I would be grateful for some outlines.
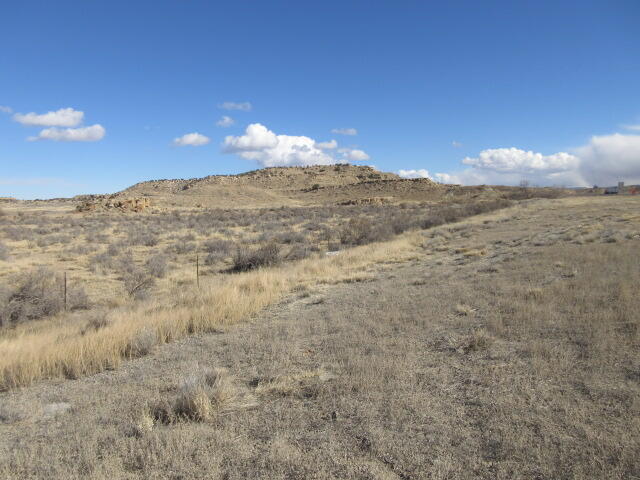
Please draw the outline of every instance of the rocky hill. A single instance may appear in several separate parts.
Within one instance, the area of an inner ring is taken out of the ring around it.
[[[366,202],[370,199],[383,197],[388,201],[402,201],[410,199],[425,199],[443,187],[429,179],[411,180],[403,179],[393,173],[381,172],[366,166],[340,165],[266,168],[235,175],[217,175],[191,179],[155,180],[138,183],[116,194],[114,198],[148,198],[155,207],[199,207],[214,208],[270,207],[333,204],[347,201]]]
[[[404,179],[393,173],[381,172],[366,166],[340,165],[266,168],[235,175],[214,175],[201,178],[145,181],[110,195],[88,195],[75,197],[74,201],[80,202],[77,209],[84,212],[114,210],[125,212],[160,211],[170,209],[216,208],[294,207],[299,206],[389,204],[405,202],[427,202],[488,200],[500,197],[513,198],[556,195],[562,193],[556,189],[523,189],[519,187],[446,185],[437,183],[429,179]]]

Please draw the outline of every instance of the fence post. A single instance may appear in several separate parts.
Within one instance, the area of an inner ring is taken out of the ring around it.
[[[199,256],[197,253],[196,258],[196,274],[197,286],[199,289]]]
[[[67,311],[67,273],[65,270],[64,275],[64,310]]]

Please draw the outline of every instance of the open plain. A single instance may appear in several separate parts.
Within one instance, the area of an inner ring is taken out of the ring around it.
[[[5,478],[506,478],[640,478],[640,338],[637,287],[640,282],[640,198],[631,196],[578,196],[516,200],[494,197],[473,200],[211,211],[179,210],[155,213],[72,212],[67,202],[7,206],[2,217],[6,258],[0,262],[6,287],[0,348],[0,477]],[[38,288],[52,288],[54,293],[35,307],[52,311],[17,310],[14,286],[18,280],[28,287],[27,271]],[[65,269],[76,306],[60,306],[60,273]],[[199,279],[195,278],[195,254],[203,261]],[[36,273],[42,265],[49,269],[44,278]]]

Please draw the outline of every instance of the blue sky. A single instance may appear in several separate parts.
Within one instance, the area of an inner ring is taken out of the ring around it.
[[[346,160],[412,176],[429,176],[437,180],[467,183],[518,183],[523,177],[536,184],[583,185],[623,180],[640,183],[640,1],[429,1],[220,2],[199,0],[119,0],[36,1],[24,0],[0,6],[0,194],[28,198],[117,191],[141,180],[237,173],[269,165],[296,165]]]

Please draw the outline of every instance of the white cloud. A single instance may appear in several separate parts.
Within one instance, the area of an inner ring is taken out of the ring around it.
[[[173,146],[202,146],[208,144],[211,139],[206,136],[196,132],[186,134],[180,137],[175,138],[173,141]]]
[[[622,127],[628,130],[636,131],[640,131],[640,124],[630,125],[626,124],[628,125],[622,125]]]
[[[457,183],[469,185],[476,184],[494,184],[515,185],[519,184],[521,180],[526,179],[533,185],[553,185],[584,186],[585,182],[578,170],[581,160],[576,156],[566,152],[562,152],[546,155],[531,151],[525,151],[514,147],[482,150],[477,157],[467,157],[462,160],[463,164],[469,167],[460,171],[447,173],[437,173],[432,176],[441,183]]]
[[[216,122],[216,125],[220,127],[229,127],[235,124],[235,120],[234,119],[230,117],[225,115],[220,120]]]
[[[370,159],[369,155],[363,151],[359,149],[344,148],[337,150],[342,154],[345,159],[352,161],[365,161]]]
[[[331,133],[343,135],[347,135],[352,136],[357,135],[358,131],[354,128],[335,128],[331,130]]]
[[[13,110],[12,108],[8,106],[4,106],[0,105],[0,112],[9,114],[13,112]]]
[[[224,143],[224,150],[229,153],[250,152],[261,151],[267,149],[276,147],[279,141],[275,133],[269,130],[263,125],[257,123],[248,125],[245,131],[245,135],[239,136],[226,136]]]
[[[459,148],[463,146],[463,144],[459,142],[454,140],[453,142],[452,140],[452,146],[455,148]]]
[[[31,126],[65,127],[74,127],[80,124],[83,120],[84,116],[84,112],[75,110],[72,108],[63,108],[56,111],[52,111],[42,114],[37,114],[33,112],[25,114],[17,113],[13,116],[14,120],[24,125]]]
[[[249,102],[243,102],[239,103],[235,102],[231,102],[227,101],[219,105],[219,108],[226,110],[250,111],[252,110],[252,104]]]
[[[54,127],[41,130],[38,136],[30,137],[27,139],[30,141],[45,140],[72,142],[87,142],[100,140],[104,137],[106,130],[99,123],[91,126],[78,128],[70,128],[62,129]]]
[[[424,169],[411,169],[407,170],[401,169],[397,172],[399,176],[405,178],[427,178],[431,179],[432,178],[428,170]]]
[[[256,161],[263,167],[288,166],[326,165],[343,162],[345,160],[338,159],[324,150],[318,147],[318,143],[312,138],[304,136],[278,135],[259,123],[248,125],[244,135],[238,136],[226,136],[223,145],[223,151],[227,153],[234,153],[245,159]]]
[[[579,171],[585,182],[590,185],[595,184],[603,186],[614,185],[620,180],[632,184],[640,183],[640,135],[624,135],[616,133],[611,135],[593,136],[587,145],[577,148],[574,152],[580,159]]]
[[[336,140],[332,140],[328,142],[317,142],[316,145],[318,148],[327,150],[336,149],[338,145]]]
[[[491,171],[527,174],[537,174],[538,172],[551,173],[575,169],[579,161],[577,157],[565,152],[561,152],[546,156],[542,154],[513,148],[503,148],[482,150],[477,158],[467,157],[461,163],[472,166],[478,169]]]
[[[614,133],[609,135],[593,136],[587,144],[571,149],[567,152],[560,152],[549,155],[513,148],[484,149],[477,157],[466,157],[461,162],[469,168],[451,172],[433,174],[434,179],[444,183],[517,185],[522,180],[527,180],[533,185],[542,185],[588,186],[596,184],[602,186],[614,185],[619,181],[634,184],[640,183],[640,135]]]

